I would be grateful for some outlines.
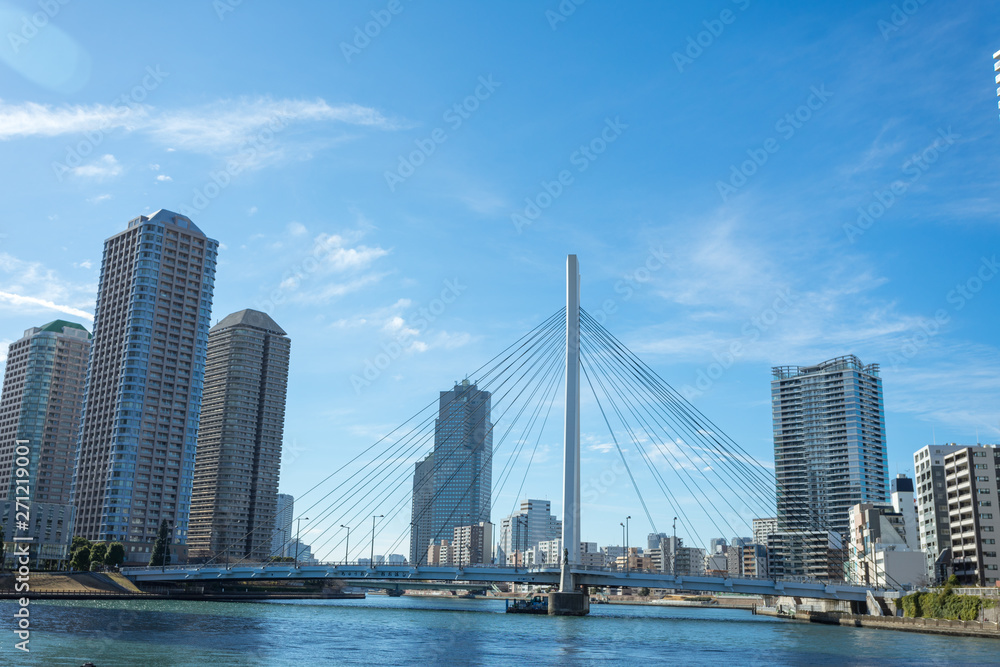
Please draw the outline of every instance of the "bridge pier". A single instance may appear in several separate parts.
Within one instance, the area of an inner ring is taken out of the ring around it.
[[[568,592],[550,592],[548,595],[548,614],[555,616],[585,616],[590,612],[589,593],[581,591],[570,591]]]

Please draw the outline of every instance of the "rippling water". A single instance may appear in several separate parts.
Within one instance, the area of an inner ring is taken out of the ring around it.
[[[807,665],[1000,664],[1000,641],[927,635],[880,630],[792,623],[736,610],[597,605],[588,618],[505,615],[503,601],[372,596],[365,600],[288,601],[261,603],[214,603],[166,601],[41,602],[32,604],[31,654],[13,652],[13,633],[1,633],[0,665],[80,665],[89,660],[99,667],[123,665],[166,666],[371,664],[578,665],[620,662],[625,665],[667,662],[686,665]],[[0,612],[5,628],[12,627],[13,602],[2,602]]]

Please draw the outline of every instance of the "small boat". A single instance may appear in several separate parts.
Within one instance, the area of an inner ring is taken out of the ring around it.
[[[516,600],[507,599],[505,613],[511,613],[538,614],[548,615],[548,600],[547,596],[535,595],[521,599],[514,599]]]

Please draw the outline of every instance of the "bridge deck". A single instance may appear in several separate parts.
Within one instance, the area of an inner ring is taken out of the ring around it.
[[[483,566],[453,567],[418,567],[383,565],[377,566],[330,564],[293,566],[285,564],[275,565],[248,564],[224,566],[180,566],[124,568],[121,572],[135,582],[195,582],[237,580],[335,579],[353,583],[376,580],[383,586],[404,587],[407,582],[449,582],[466,584],[515,583],[546,585],[559,585],[559,567],[542,567],[524,568]],[[576,582],[586,586],[637,587],[756,595],[783,596],[865,602],[869,588],[843,583],[829,583],[805,580],[780,580],[673,576],[656,572],[624,572],[601,568],[572,568]],[[886,591],[872,591],[878,596],[894,595]]]

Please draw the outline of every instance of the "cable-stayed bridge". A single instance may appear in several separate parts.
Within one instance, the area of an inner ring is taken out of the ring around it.
[[[473,446],[462,452],[431,487],[414,478],[413,464],[429,451],[440,431],[438,416],[449,406],[437,398],[297,498],[299,522],[304,522],[315,554],[325,555],[326,564],[255,562],[246,551],[249,535],[224,535],[227,546],[203,563],[180,566],[127,568],[122,571],[135,581],[173,581],[330,579],[382,588],[421,587],[428,581],[458,587],[505,582],[558,586],[550,596],[550,613],[584,614],[589,607],[588,587],[624,586],[801,597],[863,602],[871,589],[838,581],[845,557],[833,564],[831,575],[809,579],[786,577],[778,579],[674,575],[668,572],[623,571],[582,565],[580,439],[581,389],[585,388],[618,456],[637,501],[654,532],[664,505],[690,541],[706,545],[689,510],[695,507],[718,535],[747,535],[751,518],[774,515],[775,475],[728,436],[580,306],[579,271],[575,255],[567,259],[567,304],[473,373],[477,387],[490,393],[492,404],[475,423],[462,426],[490,443],[485,456]],[[428,565],[425,535],[410,566],[374,564],[374,541],[391,542],[385,554],[401,550],[433,505],[438,528],[431,541],[452,538],[450,527],[487,521],[507,485],[521,482],[513,497],[519,498],[562,387],[563,395],[562,553],[550,564],[526,568],[501,564],[452,567]],[[825,531],[812,508],[784,496],[785,505],[816,521],[815,531]],[[409,509],[412,520],[396,535],[387,532]],[[639,480],[651,480],[656,503],[645,499]],[[471,502],[489,488],[489,508]],[[371,520],[371,534],[356,535]]]

